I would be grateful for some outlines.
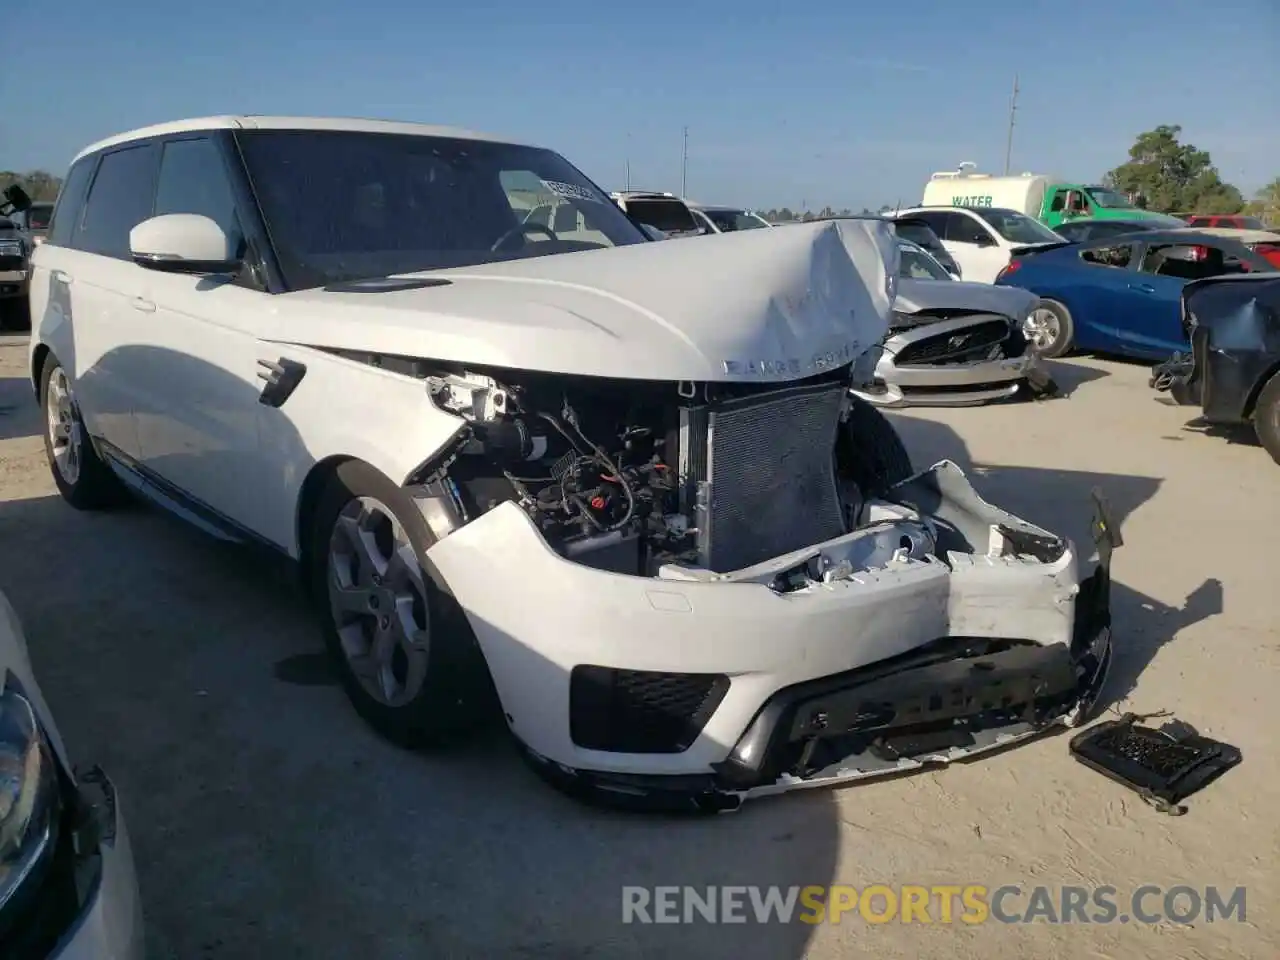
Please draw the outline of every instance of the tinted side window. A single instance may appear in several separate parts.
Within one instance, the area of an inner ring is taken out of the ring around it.
[[[129,259],[129,232],[136,225],[151,216],[156,179],[156,151],[153,145],[148,144],[123,149],[103,156],[90,191],[84,218],[73,245],[84,250],[120,259]]]
[[[183,213],[204,215],[217,223],[228,237],[233,251],[239,247],[242,235],[236,211],[234,197],[217,143],[207,138],[198,138],[164,143],[155,198],[154,215]]]
[[[925,211],[911,214],[912,219],[917,219],[925,222],[939,238],[945,238],[946,232],[946,225],[948,214],[938,211]]]
[[[952,213],[947,215],[948,219],[946,239],[956,242],[975,243],[990,239],[990,233],[973,218],[963,214]]]
[[[83,158],[73,165],[66,178],[59,193],[52,220],[47,233],[46,242],[56,245],[67,246],[72,244],[72,238],[83,211],[85,192],[97,161],[97,156]]]
[[[1065,239],[1075,242],[1082,242],[1086,240],[1090,237],[1090,225],[1084,224],[1065,224],[1056,228],[1056,232]]]

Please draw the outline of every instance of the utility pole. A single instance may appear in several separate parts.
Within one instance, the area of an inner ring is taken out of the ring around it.
[[[687,171],[688,149],[688,128],[686,125],[683,129],[682,171],[681,186],[681,197],[687,197]]]
[[[1010,171],[1012,146],[1018,95],[1019,91],[1019,77],[1015,74],[1014,82],[1010,104],[1004,173],[1007,177]]]
[[[627,158],[625,162],[625,190],[630,192],[631,186],[631,171],[629,158]]]

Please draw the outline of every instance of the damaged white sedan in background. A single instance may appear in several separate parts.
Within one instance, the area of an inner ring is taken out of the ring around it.
[[[899,238],[900,280],[888,329],[870,385],[857,391],[858,396],[878,406],[972,406],[1024,395],[1041,395],[1054,392],[1052,382],[1029,349],[1021,324],[1040,302],[1035,294],[1019,288],[958,281],[922,247]]]
[[[850,390],[866,385],[893,308],[899,253],[888,223],[851,220],[727,234],[692,243],[654,242],[597,187],[555,152],[454,130],[369,121],[236,117],[162,125],[97,144],[75,160],[49,239],[37,252],[31,375],[47,411],[49,460],[60,491],[76,507],[106,506],[129,488],[224,538],[269,545],[298,561],[352,703],[381,734],[406,745],[439,743],[500,715],[539,772],[569,791],[622,804],[721,810],[767,792],[874,776],[980,753],[1085,715],[1111,658],[1107,555],[1089,572],[1069,542],[984,502],[953,463],[916,472],[890,422]],[[66,245],[63,218],[92,217],[101,189],[107,203],[139,212],[127,243],[133,263]],[[212,162],[180,165],[218,181],[158,196],[227,196],[223,218],[120,190],[152,190],[174,151],[208,150]],[[110,312],[82,286],[52,283],[82,272],[155,310]],[[525,218],[530,203],[572,203],[571,234]],[[118,178],[121,155],[151,149],[159,157]]]

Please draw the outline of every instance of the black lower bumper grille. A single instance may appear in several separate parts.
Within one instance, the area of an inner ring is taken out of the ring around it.
[[[998,358],[1003,355],[1003,348],[1010,338],[1011,328],[1008,322],[1001,320],[990,320],[957,332],[942,333],[907,345],[898,355],[895,362],[899,365],[927,365],[947,363],[966,363]],[[1001,347],[1000,351],[993,355],[993,348]]]
[[[766,703],[727,760],[717,768],[722,784],[746,787],[772,782],[783,773],[803,776],[808,769],[866,751],[886,759],[966,745],[971,734],[1017,721],[1036,725],[1059,713],[1079,696],[1076,665],[1067,647],[965,638],[944,638],[924,648],[864,669],[811,681],[780,691]]]
[[[570,733],[573,743],[580,748],[613,752],[653,754],[682,752],[692,744],[723,699],[729,687],[729,677],[718,674],[698,674],[627,670],[580,664],[572,670],[570,678]]]
[[[9,255],[0,255],[0,272],[5,272],[21,270],[25,269],[26,265],[25,258],[19,255]]]

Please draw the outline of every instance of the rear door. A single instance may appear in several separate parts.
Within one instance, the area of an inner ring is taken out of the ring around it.
[[[78,403],[88,431],[131,458],[137,458],[139,451],[135,414],[146,359],[136,348],[138,322],[147,308],[143,294],[144,270],[132,262],[129,246],[129,230],[151,214],[159,153],[158,144],[147,140],[104,152],[98,162],[80,220],[71,232],[68,246],[60,249],[51,273],[52,289],[60,286],[70,292],[72,357],[59,356],[65,368],[72,370]]]

